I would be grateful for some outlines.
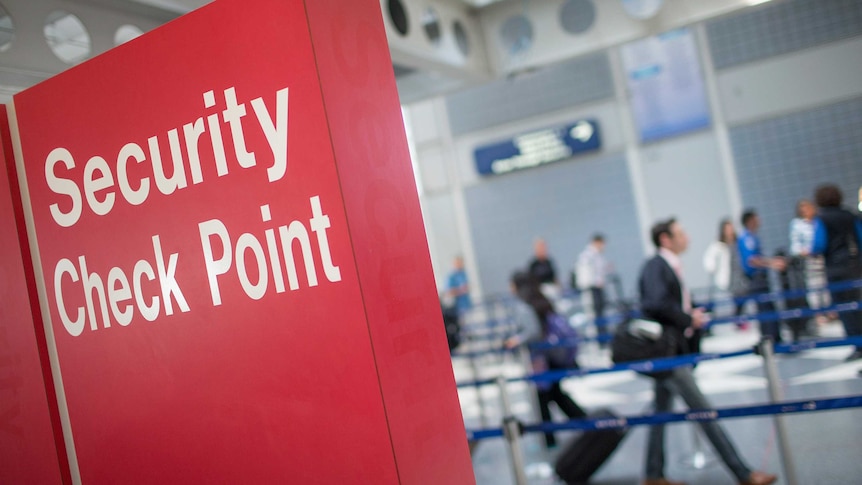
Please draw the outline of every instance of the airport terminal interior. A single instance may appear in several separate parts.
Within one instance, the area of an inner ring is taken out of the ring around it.
[[[810,402],[862,395],[862,355],[851,345],[817,345],[862,334],[862,324],[846,324],[859,314],[861,272],[839,279],[852,286],[836,292],[828,248],[817,251],[822,217],[837,205],[858,219],[862,210],[862,0],[380,0],[440,303],[452,326],[452,362],[477,484],[562,484],[554,465],[579,432],[560,430],[551,446],[540,432],[525,432],[514,446],[502,436],[477,438],[472,432],[500,428],[508,415],[528,424],[541,423],[535,382],[520,377],[540,372],[519,340],[518,292],[512,289],[513,274],[524,274],[575,334],[577,357],[567,366],[588,370],[613,367],[613,333],[639,309],[644,289],[638,284],[647,260],[657,254],[652,229],[672,217],[687,236],[674,265],[687,311],[702,305],[709,325],[699,345],[702,354],[740,353],[697,363],[693,377],[715,410],[801,400]],[[208,3],[204,0],[0,0],[0,102],[8,102],[14,94]],[[744,416],[718,419],[749,469],[775,474],[779,484],[862,484],[862,410],[857,406],[844,409]],[[631,370],[565,376],[559,388],[589,414],[606,409],[621,417],[653,414],[653,379]],[[738,483],[696,422],[686,421],[667,424],[664,471],[667,479],[702,485]],[[589,483],[612,485],[643,483],[645,475],[649,425],[632,426]],[[768,359],[752,351],[766,334],[786,344],[799,343]],[[571,418],[551,404],[551,420],[563,424]],[[860,259],[860,246],[850,241],[849,257]],[[492,381],[501,376],[511,380],[504,392]],[[688,408],[677,398],[674,411]]]
[[[857,458],[862,448],[857,437],[860,430],[858,409],[786,416],[787,438],[795,465],[796,484],[834,483],[839,484],[856,484],[860,473]],[[862,388],[858,373],[862,363],[844,361],[850,351],[845,347],[810,351],[797,355],[779,357],[778,365],[784,397],[788,400],[857,395]],[[768,386],[762,358],[755,354],[701,363],[694,372],[700,387],[716,408],[740,406],[769,402]],[[618,415],[633,416],[651,413],[652,387],[650,378],[627,371],[568,378],[562,386],[585,410],[610,409]],[[666,473],[669,478],[692,484],[730,484],[735,482],[699,428],[693,422],[669,425],[666,438]],[[778,483],[785,483],[773,419],[767,415],[723,420],[723,424],[749,466],[779,474]],[[643,479],[647,429],[640,426],[631,428],[620,445],[589,482],[600,485],[633,485]],[[563,483],[554,474],[555,461],[569,440],[575,439],[575,431],[558,432],[558,447],[548,449],[540,434],[526,434],[521,444],[524,455],[527,483],[548,485]],[[472,451],[477,484],[516,484],[504,439],[482,440]],[[491,428],[502,419],[499,388],[492,385],[477,389],[469,386],[458,389],[467,427],[482,428],[483,419]],[[741,330],[718,326],[703,343],[702,352],[731,352],[753,348],[758,342],[760,334],[753,329]],[[482,356],[476,365],[482,378],[524,375],[524,368],[518,359],[511,356]],[[538,423],[533,396],[524,382],[509,384],[514,414],[525,423]],[[579,353],[581,368],[605,368],[612,365],[608,353],[589,343]],[[472,382],[474,374],[468,358],[461,357],[454,360],[456,378],[462,382]],[[820,338],[840,338],[844,331],[837,322],[824,325],[817,333]],[[562,422],[569,418],[555,409],[555,419]],[[685,410],[685,404],[677,402],[677,411]]]

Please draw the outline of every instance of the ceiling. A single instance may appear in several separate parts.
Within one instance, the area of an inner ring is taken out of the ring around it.
[[[147,5],[173,11],[179,13],[186,13],[209,2],[211,0],[123,0]],[[462,3],[471,8],[481,8],[505,0],[453,0]]]
[[[392,60],[401,99],[405,104],[500,79],[511,79],[572,58],[762,3],[769,0],[380,0]],[[107,28],[95,29],[92,50],[86,50],[72,64],[111,48],[115,43],[112,31],[119,17],[144,32],[211,2],[207,0],[10,0],[2,0],[16,22],[34,31],[22,32],[12,50],[0,47],[0,102],[17,91],[62,71],[70,65],[57,60],[59,53],[46,50],[41,33],[36,34],[34,27],[40,25],[49,9],[67,9],[92,25],[103,24]],[[632,13],[631,5],[652,6],[652,14],[641,18]],[[77,38],[59,32],[56,36],[70,42]],[[62,31],[63,22],[54,22],[52,27]]]
[[[383,12],[393,62],[397,67],[399,93],[404,104],[501,79],[515,79],[573,58],[693,24],[742,9],[770,2],[770,0],[382,0]],[[397,29],[391,6],[393,2],[403,4],[413,29]],[[437,11],[434,16],[439,22],[434,30],[442,32],[442,40],[431,41],[424,22],[430,9]],[[461,24],[471,47],[468,53],[461,48],[454,23]]]

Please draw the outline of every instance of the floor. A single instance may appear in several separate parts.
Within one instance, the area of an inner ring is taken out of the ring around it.
[[[844,410],[784,415],[797,484],[862,485],[862,407]],[[862,394],[862,359],[845,364],[844,359],[851,351],[850,346],[809,351],[791,356],[779,356],[777,361],[786,400],[836,397]],[[716,408],[769,402],[762,358],[752,355],[701,363],[694,372],[701,388]],[[630,371],[566,379],[563,386],[584,409],[609,408],[620,415],[648,414],[652,397],[651,380]],[[721,485],[735,483],[732,476],[720,462],[698,428],[689,422],[669,425],[666,432],[666,476],[698,485]],[[723,425],[750,467],[784,475],[776,441],[774,417],[723,419]],[[591,483],[598,485],[633,485],[642,481],[647,428],[642,426],[630,429],[625,439],[610,458],[594,476]],[[515,483],[505,442],[501,437],[479,441],[473,452],[473,464],[477,484],[509,485]],[[540,434],[524,435],[521,445],[527,463],[525,470],[531,485],[560,484],[552,469],[555,456],[571,437],[572,433],[562,432],[558,434],[559,448],[547,451]],[[500,427],[500,391],[495,385],[483,386],[479,394],[474,388],[458,389],[467,428],[483,428],[483,414],[486,427]],[[753,328],[742,331],[730,324],[715,327],[703,345],[704,352],[723,352],[750,348],[759,340],[759,333]],[[523,367],[515,356],[496,354],[474,360],[479,377],[523,375]],[[522,383],[511,383],[507,388],[516,415],[525,423],[538,422],[538,412],[534,412],[532,390]],[[581,349],[579,360],[582,367],[589,368],[611,365],[607,352],[590,343]],[[469,358],[453,358],[456,379],[460,382],[469,381],[474,375]],[[842,337],[841,324],[833,322],[817,329],[820,337]],[[566,418],[560,414],[554,419],[562,421]],[[788,483],[785,476],[778,483]]]

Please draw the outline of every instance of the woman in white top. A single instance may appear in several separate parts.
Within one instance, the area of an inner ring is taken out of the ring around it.
[[[730,293],[735,296],[745,295],[746,284],[739,258],[736,241],[737,237],[733,224],[730,219],[724,218],[719,225],[719,238],[709,245],[703,257],[703,266],[711,278],[711,286],[710,291],[711,297],[716,297],[715,293]],[[739,316],[743,305],[737,304],[735,314]]]
[[[726,219],[720,223],[720,236],[718,240],[712,242],[708,247],[703,257],[703,262],[704,268],[711,277],[711,287],[723,291],[728,291],[730,282],[730,255],[733,240],[735,240],[735,233],[732,224]]]

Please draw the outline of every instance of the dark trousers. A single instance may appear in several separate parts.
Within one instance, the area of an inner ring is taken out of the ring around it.
[[[806,262],[804,258],[798,257],[793,257],[789,261],[786,271],[780,273],[782,284],[781,286],[783,291],[797,291],[806,289]],[[798,341],[807,334],[808,317],[793,317],[785,320],[785,322],[792,332],[794,342]],[[786,310],[801,309],[808,309],[809,305],[805,294],[789,296],[784,299]]]
[[[596,322],[597,331],[600,339],[608,334],[608,327],[605,321],[598,321],[604,317],[605,301],[605,296],[603,288],[599,287],[590,287],[589,289],[591,293],[592,304]],[[602,340],[600,340],[603,346],[607,343]]]
[[[840,317],[846,333],[848,337],[862,336],[862,311],[859,310],[840,313]],[[854,280],[860,276],[855,268],[835,270],[831,268],[827,268],[828,279],[830,285]],[[856,287],[844,290],[836,291],[831,292],[833,305],[852,302],[862,300],[862,291]],[[858,345],[856,350],[862,350]]]
[[[561,389],[560,381],[553,383],[548,389],[541,389],[537,390],[542,422],[550,422],[552,419],[549,403],[555,402],[561,411],[567,416],[572,419],[586,417],[587,415],[567,393]],[[556,445],[554,433],[545,433],[545,439],[546,445],[550,447]]]
[[[748,300],[740,300],[735,303],[735,316],[739,317],[743,316],[743,312],[745,309],[745,305]],[[734,295],[734,298],[737,299],[743,298],[747,295]]]
[[[672,399],[674,394],[681,396],[691,410],[711,409],[711,405],[699,389],[693,377],[689,367],[679,367],[655,379],[655,413],[668,413],[672,411]],[[715,421],[705,421],[699,422],[704,432],[723,461],[740,482],[747,480],[751,472],[748,466],[744,463],[722,427]],[[646,478],[651,479],[656,479],[664,477],[664,424],[660,424],[651,426],[648,441],[646,467]]]
[[[748,296],[754,296],[770,292],[768,275],[765,271],[760,271],[750,278],[748,285]],[[758,319],[760,322],[760,330],[762,335],[771,337],[774,343],[782,342],[780,331],[780,320],[765,321]],[[757,301],[758,313],[771,313],[775,311],[774,303],[771,301]]]

